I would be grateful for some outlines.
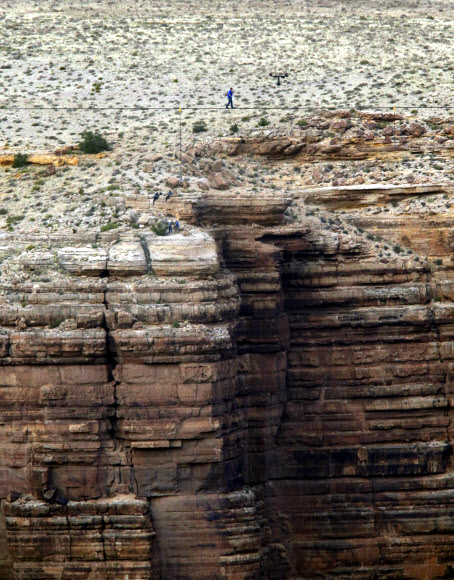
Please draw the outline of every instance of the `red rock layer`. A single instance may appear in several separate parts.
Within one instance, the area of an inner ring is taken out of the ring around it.
[[[367,255],[367,247],[352,247],[342,241],[342,235],[337,235],[337,246],[333,249],[333,236],[328,233],[323,244],[313,236],[303,238],[300,251],[284,239],[278,242],[284,251],[282,281],[290,327],[290,347],[287,354],[287,401],[279,430],[276,454],[266,487],[269,509],[275,519],[275,533],[282,529],[282,518],[286,522],[287,554],[297,574],[304,578],[433,578],[450,576],[453,562],[452,496],[453,492],[451,408],[452,392],[452,306],[433,301],[436,288],[428,264],[403,258],[386,265]]]
[[[286,578],[448,578],[453,566],[451,411],[454,312],[450,300],[450,281],[443,279],[443,302],[437,301],[440,284],[426,262],[403,257],[387,263],[377,262],[367,238],[322,230],[317,219],[304,225],[274,226],[280,200],[260,214],[260,204],[253,207],[259,227],[250,216],[225,226],[218,214],[233,206],[227,193],[217,207],[212,199],[196,202],[210,233],[124,241],[98,254],[89,247],[79,260],[71,248],[57,248],[55,257],[37,256],[39,264],[59,260],[63,271],[57,281],[3,287],[0,342],[0,494],[3,514],[0,520],[0,576],[6,578]]]

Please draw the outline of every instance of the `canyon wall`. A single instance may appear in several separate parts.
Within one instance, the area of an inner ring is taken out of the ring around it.
[[[454,313],[450,271],[412,253],[381,262],[365,232],[353,231],[346,217],[344,225],[329,228],[316,216],[302,220],[283,220],[290,201],[286,195],[257,196],[227,192],[182,194],[169,205],[192,224],[180,233],[161,237],[144,232],[108,232],[92,239],[22,239],[3,234],[1,252],[10,277],[1,281],[0,332],[0,498],[0,577],[17,579],[160,578],[446,578],[454,573],[453,535],[452,398]],[[395,239],[396,223],[381,223],[381,236]],[[420,245],[431,247],[431,235],[413,231]],[[152,203],[146,196],[128,201],[132,208]]]

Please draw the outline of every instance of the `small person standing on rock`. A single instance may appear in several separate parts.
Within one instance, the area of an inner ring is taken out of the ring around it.
[[[233,105],[233,90],[234,89],[230,88],[226,95],[228,98],[228,102],[226,106],[227,109],[229,106],[230,105],[232,109],[234,108]]]

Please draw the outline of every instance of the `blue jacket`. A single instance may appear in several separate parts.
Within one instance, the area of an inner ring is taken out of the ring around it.
[[[231,90],[229,90],[227,94],[228,98],[232,98],[233,96],[233,91]]]

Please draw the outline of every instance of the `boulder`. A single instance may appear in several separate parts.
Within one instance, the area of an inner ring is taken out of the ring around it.
[[[342,133],[352,127],[352,123],[349,120],[343,119],[342,120],[336,121],[331,124],[332,131],[333,130]]]
[[[138,218],[137,223],[140,225],[148,225],[150,222],[150,216],[146,214],[143,214]]]
[[[205,178],[202,178],[197,181],[197,185],[200,190],[204,191],[208,191],[210,188],[210,184],[209,180]]]
[[[193,162],[193,158],[187,154],[182,152],[181,157],[182,162],[189,164],[192,164]]]
[[[231,170],[227,169],[223,169],[220,173],[222,177],[232,185],[237,183],[236,177],[234,173]]]
[[[162,159],[164,157],[160,154],[153,154],[145,156],[143,160],[146,162],[150,163],[154,163]]]
[[[218,172],[222,170],[224,166],[224,164],[223,160],[218,160],[214,162],[211,167],[211,171],[216,172]]]
[[[225,190],[229,189],[230,185],[230,180],[225,178],[222,173],[213,173],[209,178],[209,182],[211,186],[215,189],[220,190]]]
[[[408,134],[409,134],[415,137],[420,137],[427,132],[427,129],[423,126],[417,123],[413,123],[408,129]]]
[[[313,179],[318,183],[320,183],[323,179],[323,175],[321,170],[318,166],[314,168],[313,173]]]
[[[166,185],[171,188],[175,188],[179,186],[180,184],[180,180],[178,177],[174,176],[170,177],[166,180]]]

